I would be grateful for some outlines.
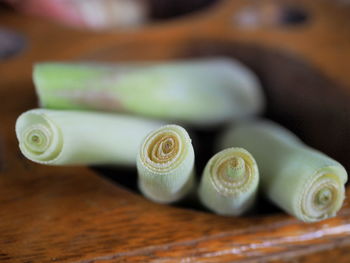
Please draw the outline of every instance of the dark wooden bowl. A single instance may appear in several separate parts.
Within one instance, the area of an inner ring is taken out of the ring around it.
[[[152,203],[124,186],[100,175],[90,167],[50,167],[38,165],[27,160],[19,152],[14,132],[15,120],[20,113],[37,106],[31,75],[33,62],[52,60],[107,60],[112,61],[143,60],[162,60],[202,56],[223,55],[234,57],[245,63],[257,73],[264,87],[268,102],[266,116],[284,124],[296,133],[306,142],[340,161],[349,169],[350,142],[347,137],[350,133],[350,6],[329,1],[301,1],[291,5],[284,1],[274,5],[266,1],[247,9],[249,2],[240,1],[223,1],[197,14],[159,24],[153,24],[134,31],[94,33],[70,29],[42,20],[15,14],[9,11],[0,11],[1,25],[23,34],[26,39],[26,47],[18,54],[3,60],[0,65],[1,122],[0,127],[0,262],[144,262],[148,261],[165,262],[193,262],[272,261],[276,262],[290,260],[326,262],[335,257],[337,262],[348,262],[350,238],[350,207],[347,199],[338,217],[311,224],[302,223],[280,211],[236,218],[219,216],[202,211]],[[246,14],[260,16],[259,24],[246,19]],[[117,169],[114,177],[122,178],[128,173]]]

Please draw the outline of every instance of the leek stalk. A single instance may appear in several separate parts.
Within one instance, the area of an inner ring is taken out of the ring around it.
[[[193,190],[195,184],[194,169],[194,162],[195,158],[191,140],[185,129],[177,125],[166,125],[150,133],[144,140],[140,148],[137,160],[138,178],[139,187],[142,193],[148,198],[159,203],[169,203],[177,201],[183,198]]]
[[[136,158],[139,146],[143,138],[151,131],[158,127],[162,126],[161,122],[142,119],[128,116],[106,113],[75,111],[62,111],[42,109],[34,109],[26,112],[19,116],[16,123],[16,133],[19,143],[19,147],[22,153],[29,159],[38,163],[52,165],[72,165],[85,164],[94,165],[99,164],[136,166]]]
[[[335,216],[342,205],[344,200],[345,184],[347,180],[347,172],[341,164],[322,153],[305,145],[302,141],[289,131],[275,123],[268,121],[258,121],[254,122],[244,122],[235,126],[227,131],[223,137],[220,144],[221,149],[233,144],[238,147],[243,147],[253,154],[259,167],[262,190],[265,195],[284,210],[301,220],[307,222],[313,222],[318,221]]]
[[[102,64],[92,63],[88,64],[66,63],[39,63],[34,67],[33,77],[37,93],[42,107],[57,109],[81,109],[125,112],[173,121],[196,126],[209,126],[225,122],[229,120],[242,118],[260,113],[264,107],[264,101],[259,82],[253,73],[237,61],[223,58],[156,63],[144,63]]]
[[[256,195],[259,179],[259,173],[257,165],[252,155],[242,148],[227,148],[214,155],[208,162],[204,170],[199,187],[199,198],[204,205],[216,213],[224,215],[239,215],[245,212],[253,205]]]

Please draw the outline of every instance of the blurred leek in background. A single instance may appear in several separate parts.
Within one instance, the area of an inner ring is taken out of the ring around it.
[[[89,64],[61,63],[42,63],[35,66],[33,76],[41,107],[57,109],[80,109],[118,111],[174,121],[195,126],[209,126],[258,114],[264,109],[264,100],[259,82],[251,71],[235,60],[219,58],[208,59],[155,63]]]

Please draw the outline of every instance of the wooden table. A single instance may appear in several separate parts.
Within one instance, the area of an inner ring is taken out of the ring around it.
[[[270,13],[271,3],[262,4],[252,9],[246,8],[248,1],[221,1],[208,10],[161,24],[153,24],[138,30],[96,33],[74,30],[43,20],[16,14],[7,10],[0,10],[0,26],[20,33],[26,38],[26,46],[21,52],[0,62],[0,262],[22,263],[51,262],[176,262],[249,262],[253,261],[296,262],[350,262],[350,207],[348,199],[337,217],[317,223],[305,224],[281,212],[236,218],[217,216],[206,212],[155,204],[121,185],[101,176],[88,167],[48,167],[35,164],[25,159],[18,150],[14,129],[15,120],[20,113],[37,105],[31,77],[32,66],[34,62],[52,60],[101,60],[105,61],[146,60],[157,60],[210,55],[223,55],[237,57],[257,72],[264,86],[268,101],[267,116],[277,120],[290,128],[309,144],[316,147],[343,162],[350,169],[350,143],[348,137],[350,133],[350,6],[329,1],[303,1],[297,2],[309,16],[303,24],[283,23],[268,19],[254,25],[245,22],[244,12]],[[272,6],[273,12],[289,6],[280,1],[277,6]],[[123,172],[116,170],[116,177],[123,177]]]

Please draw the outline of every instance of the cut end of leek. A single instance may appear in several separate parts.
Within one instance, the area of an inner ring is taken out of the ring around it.
[[[166,125],[150,133],[144,140],[141,146],[137,160],[137,166],[139,177],[139,186],[143,194],[151,200],[161,203],[167,203],[177,201],[189,193],[192,189],[194,182],[194,153],[190,138],[185,129],[177,125]]]
[[[199,189],[199,196],[203,204],[213,211],[219,214],[230,215],[237,215],[241,214],[251,207],[255,198],[259,180],[259,174],[257,165],[252,155],[244,149],[240,148],[228,148],[218,153],[211,158],[204,169]]]
[[[16,123],[16,133],[19,143],[19,147],[21,151],[28,159],[38,163],[45,164],[49,164],[55,160],[59,155],[62,148],[63,142],[60,130],[50,119],[46,118],[44,111],[37,110],[35,111],[30,111],[26,112],[19,116]]]
[[[319,169],[309,182],[306,183],[298,200],[296,210],[300,219],[306,222],[315,222],[336,216],[342,205],[345,197],[345,190],[343,178],[347,176],[345,169],[338,166],[330,166]]]

